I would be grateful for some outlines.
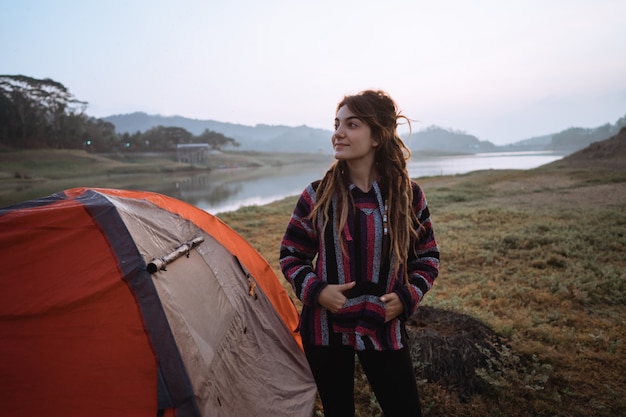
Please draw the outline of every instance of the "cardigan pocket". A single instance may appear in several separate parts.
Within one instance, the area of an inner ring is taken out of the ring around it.
[[[375,336],[378,331],[385,325],[385,304],[379,298],[379,296],[369,294],[365,294],[357,297],[348,299],[346,303],[342,309],[335,313],[331,314],[332,326],[334,332],[341,333],[352,333],[369,336]]]

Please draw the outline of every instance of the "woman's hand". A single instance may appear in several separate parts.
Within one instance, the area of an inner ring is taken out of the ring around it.
[[[318,297],[318,303],[332,313],[335,313],[341,309],[346,303],[347,299],[344,292],[352,288],[356,285],[356,282],[352,282],[345,284],[329,284],[321,291]]]
[[[404,312],[404,305],[400,300],[398,295],[394,292],[381,295],[380,299],[385,305],[385,323],[397,317]]]

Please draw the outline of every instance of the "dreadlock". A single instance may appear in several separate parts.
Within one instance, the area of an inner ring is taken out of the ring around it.
[[[338,103],[336,111],[345,106],[370,127],[372,137],[379,143],[375,152],[375,163],[379,177],[378,181],[382,192],[386,197],[388,212],[388,227],[390,242],[389,248],[392,262],[392,270],[396,272],[403,268],[406,281],[408,278],[407,269],[405,264],[410,246],[411,239],[416,238],[421,225],[412,209],[413,191],[406,165],[411,156],[411,152],[397,133],[398,121],[403,120],[411,127],[409,119],[400,113],[394,100],[385,91],[367,90],[355,95],[346,96]],[[352,196],[348,191],[349,183],[349,174],[346,161],[338,160],[331,166],[322,179],[318,188],[316,202],[310,216],[314,223],[321,219],[324,230],[327,226],[333,197],[337,196],[337,207],[336,230],[343,230],[347,221],[349,207],[353,207]]]

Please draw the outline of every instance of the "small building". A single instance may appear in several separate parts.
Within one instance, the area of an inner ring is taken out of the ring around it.
[[[193,144],[178,144],[176,149],[177,151],[177,158],[178,162],[192,164],[197,163],[201,163],[205,162],[211,151],[209,144],[205,143],[195,143]]]

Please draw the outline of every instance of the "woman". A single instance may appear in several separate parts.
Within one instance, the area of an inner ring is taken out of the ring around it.
[[[368,90],[344,98],[337,106],[332,144],[336,161],[321,180],[311,183],[300,196],[281,243],[280,254],[281,269],[303,304],[300,327],[304,348],[323,404],[325,417],[354,416],[354,358],[356,354],[386,417],[421,415],[420,403],[404,325],[438,275],[439,254],[424,193],[409,177],[405,164],[411,153],[397,134],[398,120],[407,118],[400,114],[393,99],[385,92]]]

